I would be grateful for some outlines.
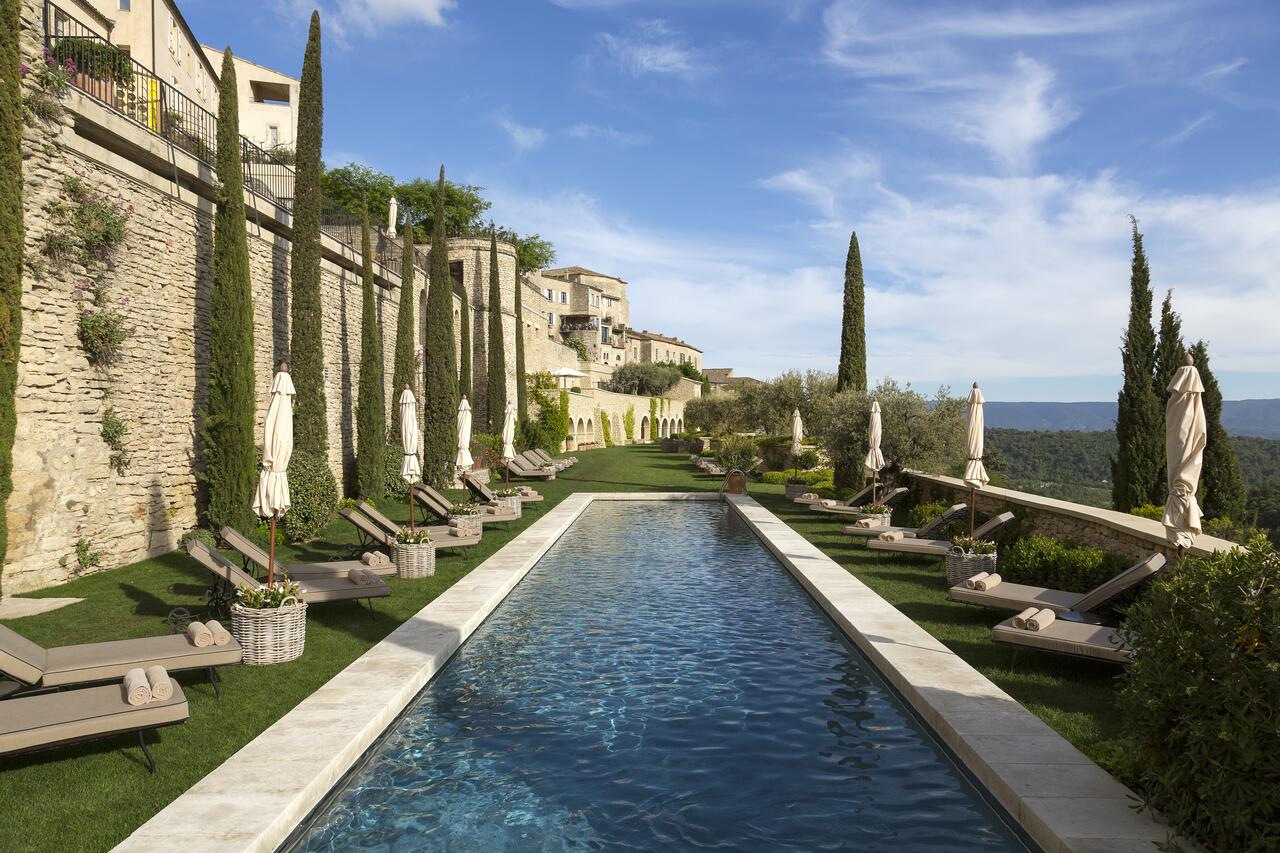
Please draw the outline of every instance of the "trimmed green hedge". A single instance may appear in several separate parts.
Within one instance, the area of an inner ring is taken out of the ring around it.
[[[1034,585],[1075,592],[1086,592],[1124,570],[1130,562],[1120,555],[1109,554],[1098,548],[1036,534],[1028,536],[1013,543],[1001,551],[999,572],[1002,578],[1010,582]]]
[[[295,450],[288,469],[291,503],[290,508],[282,518],[283,532],[288,541],[297,542],[315,538],[334,518],[339,497],[336,480],[324,457],[312,452]]]

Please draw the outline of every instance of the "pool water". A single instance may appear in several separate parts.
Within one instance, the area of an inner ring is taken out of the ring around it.
[[[715,502],[596,502],[587,509],[456,655],[307,828],[296,845],[301,850],[577,851],[768,850],[944,851],[1025,849],[865,660],[726,504]]]

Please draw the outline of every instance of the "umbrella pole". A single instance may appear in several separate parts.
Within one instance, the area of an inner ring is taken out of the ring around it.
[[[971,486],[970,493],[970,538],[973,537],[975,528],[976,500],[976,489]]]
[[[269,559],[268,566],[268,575],[267,582],[269,586],[273,581],[274,563],[274,557],[276,541],[276,536],[277,516],[273,514],[271,518],[270,525]]]
[[[411,532],[415,532],[414,517],[414,498],[411,485],[410,484],[408,493],[410,526]]]
[[[871,503],[874,505],[876,502],[876,496],[878,476],[878,471],[873,471],[873,479],[872,488]]]

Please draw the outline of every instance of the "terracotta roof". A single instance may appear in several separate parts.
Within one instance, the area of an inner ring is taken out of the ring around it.
[[[572,266],[568,267],[541,271],[543,276],[561,279],[566,279],[573,275],[586,275],[611,279],[616,281],[623,282],[622,278],[594,271],[580,266]]]

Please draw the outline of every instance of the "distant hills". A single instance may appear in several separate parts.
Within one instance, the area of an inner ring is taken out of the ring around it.
[[[1116,413],[1116,402],[1082,402],[1068,403],[1046,402],[1009,402],[993,401],[987,403],[984,411],[987,427],[1042,431],[1104,431],[1113,429]],[[1280,439],[1280,399],[1261,399],[1257,400],[1224,401],[1222,418],[1224,427],[1230,435]]]

